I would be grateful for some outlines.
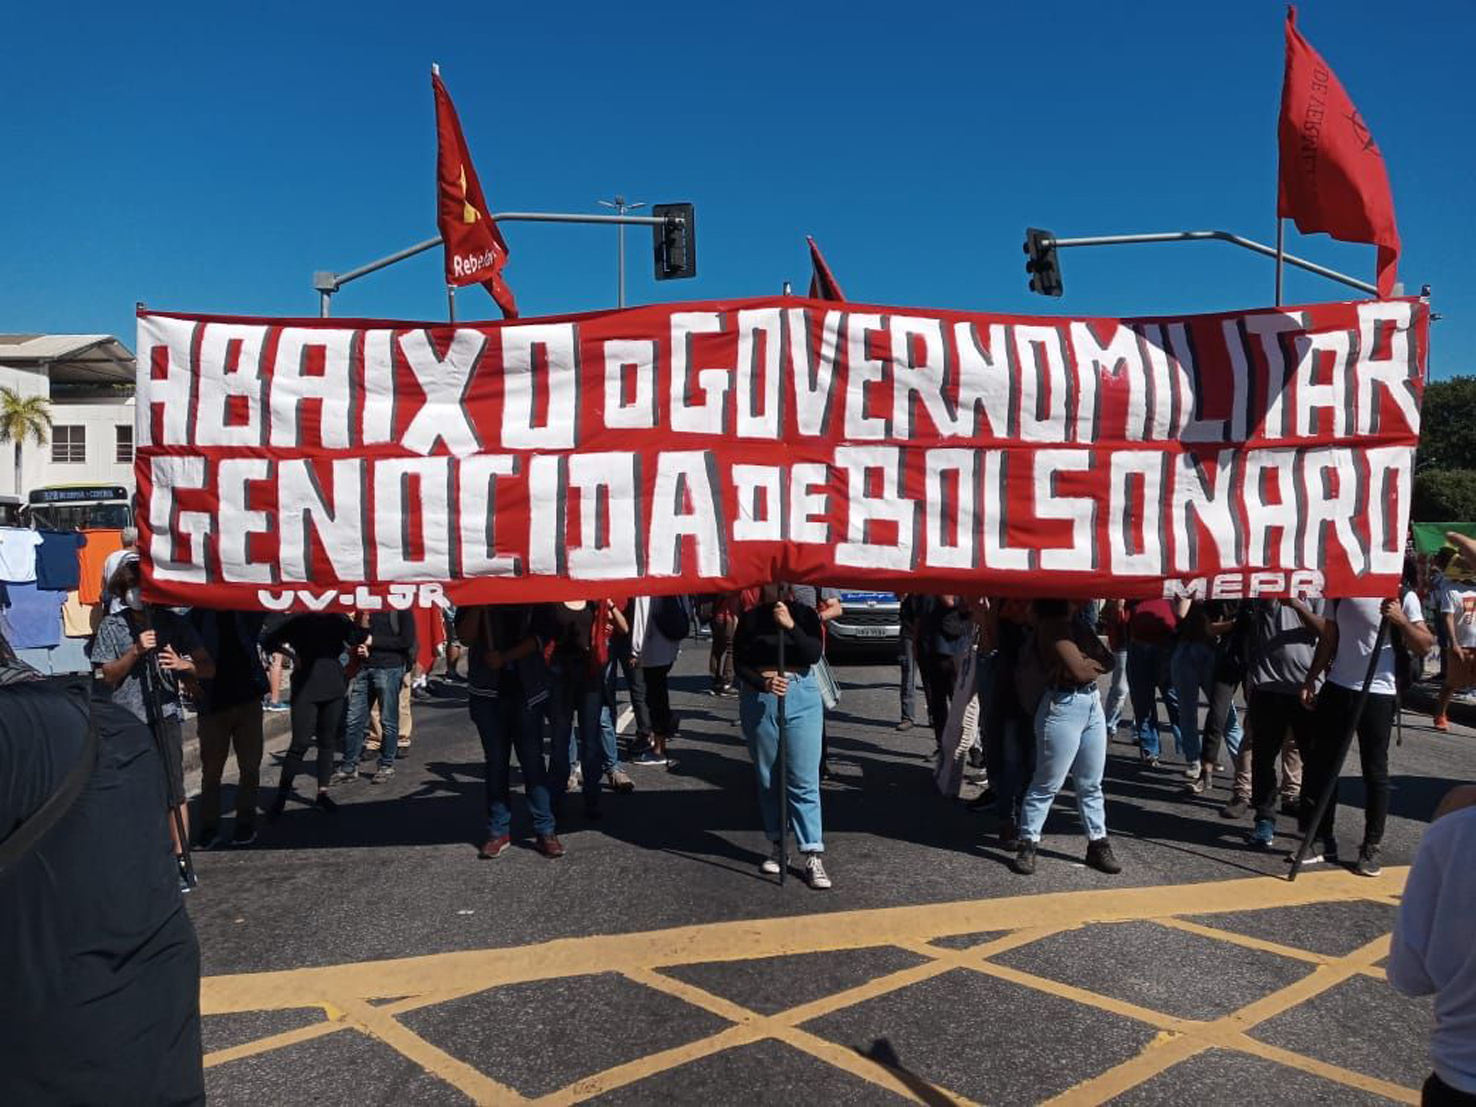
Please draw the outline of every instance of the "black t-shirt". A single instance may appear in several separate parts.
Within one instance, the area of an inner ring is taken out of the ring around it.
[[[149,728],[108,698],[99,681],[93,710],[100,738],[98,765],[74,804],[37,846],[0,876],[0,1023],[5,1061],[0,1068],[0,1097],[10,1103],[198,1103],[204,1100],[199,1007],[199,948],[183,905],[167,833],[164,773]],[[85,677],[24,682],[0,687],[0,838],[9,834],[56,790],[85,748],[87,723],[86,697],[93,680]]]
[[[561,603],[541,605],[535,618],[534,632],[545,649],[551,642],[555,659],[568,660],[586,660],[590,654],[593,625],[597,604],[587,603],[577,611]]]
[[[216,673],[208,686],[209,710],[217,711],[254,701],[260,696],[259,686],[253,674],[253,669],[259,670],[260,662],[255,655],[248,657],[241,644],[236,612],[223,610],[217,614]]]
[[[292,694],[294,699],[306,702],[323,702],[341,697],[348,691],[342,656],[368,638],[368,632],[343,614],[308,613],[294,616],[266,636],[262,647],[267,653],[278,652],[284,643],[292,649],[296,659],[292,677]]]

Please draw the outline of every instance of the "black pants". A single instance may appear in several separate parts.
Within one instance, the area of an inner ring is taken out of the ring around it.
[[[1476,1096],[1455,1088],[1445,1083],[1437,1074],[1432,1073],[1423,1086],[1421,1103],[1423,1107],[1476,1107]]]
[[[1200,731],[1201,741],[1201,753],[1200,760],[1202,764],[1217,764],[1235,694],[1240,682],[1216,678],[1210,688],[1205,721]],[[1181,702],[1180,711],[1187,708]],[[1197,710],[1197,705],[1191,705],[1192,709]]]
[[[308,747],[317,742],[317,780],[319,788],[326,788],[332,775],[335,751],[344,714],[344,701],[342,697],[320,702],[299,701],[295,696],[291,703],[291,743],[284,759],[279,789],[289,790],[302,765]]]
[[[900,671],[900,721],[914,722],[916,667],[914,640],[905,632],[899,640],[898,660]]]
[[[649,737],[652,733],[669,738],[675,730],[675,724],[670,707],[668,684],[668,676],[671,665],[659,666],[641,666],[632,668],[630,690],[633,711],[636,719],[638,736]],[[641,732],[641,722],[643,714],[647,720],[645,732]]]
[[[1321,691],[1310,734],[1310,744],[1303,749],[1304,771],[1299,824],[1304,833],[1310,824],[1319,797],[1338,767],[1334,764],[1340,744],[1353,715],[1359,692],[1329,683]],[[1358,744],[1365,789],[1365,845],[1378,845],[1383,837],[1389,805],[1388,751],[1396,702],[1394,695],[1370,694],[1357,727]],[[1334,838],[1335,795],[1318,829],[1317,838],[1325,842]]]
[[[1248,721],[1249,739],[1252,743],[1252,788],[1251,803],[1255,810],[1257,819],[1275,819],[1278,790],[1277,768],[1286,734],[1290,727],[1300,751],[1306,756],[1314,738],[1315,715],[1302,706],[1299,695],[1295,693],[1258,689],[1251,692]]]
[[[918,664],[922,678],[925,697],[935,735],[941,743],[942,730],[946,724],[951,702],[951,698],[957,675],[956,658],[950,654],[919,655]]]

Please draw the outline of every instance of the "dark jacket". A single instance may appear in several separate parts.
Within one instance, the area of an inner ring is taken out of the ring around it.
[[[415,619],[409,612],[390,611],[370,614],[368,630],[371,640],[368,657],[363,667],[377,669],[408,668],[416,654],[417,644],[417,633]]]

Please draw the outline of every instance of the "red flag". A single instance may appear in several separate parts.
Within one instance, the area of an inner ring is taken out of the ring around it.
[[[1381,297],[1392,294],[1400,245],[1385,164],[1367,126],[1329,66],[1295,28],[1295,8],[1289,6],[1286,24],[1286,62],[1279,127],[1279,180],[1278,217],[1293,219],[1300,233],[1324,232],[1339,240],[1378,245],[1377,284]]]
[[[812,262],[812,277],[809,288],[809,298],[836,301],[845,301],[845,297],[824,259],[813,237],[807,236]]]
[[[481,282],[502,310],[505,318],[517,318],[518,312],[513,293],[500,275],[508,256],[507,246],[490,214],[453,105],[437,71],[433,68],[432,81],[436,112],[438,151],[437,165],[438,225],[444,242],[446,283],[457,286]]]

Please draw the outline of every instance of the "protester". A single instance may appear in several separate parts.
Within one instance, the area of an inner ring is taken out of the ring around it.
[[[609,776],[618,791],[617,776],[625,779],[614,750],[607,749],[601,716],[605,703],[610,658],[609,643],[617,619],[624,620],[611,601],[573,601],[541,605],[535,612],[532,628],[549,666],[549,694],[547,705],[551,742],[547,784],[556,818],[567,790],[572,787],[571,745],[577,728],[580,775],[585,817],[597,820],[601,815],[601,778]]]
[[[642,710],[646,711],[650,729],[649,746],[632,759],[635,765],[672,767],[668,755],[668,743],[677,735],[677,721],[670,707],[668,676],[690,627],[690,608],[686,597],[678,596],[638,597],[634,602],[631,623],[630,651],[631,667],[640,669],[640,681],[630,684],[633,704],[639,699],[638,721]]]
[[[844,610],[839,591],[832,588],[795,584],[787,584],[791,606],[802,605],[814,610],[820,623],[822,658],[817,664],[817,678],[827,667],[824,657],[827,644],[827,624],[842,614]],[[822,689],[821,752],[820,763],[820,776],[823,781],[832,779],[829,761],[828,722],[824,713],[825,700]],[[752,602],[756,603],[758,599],[757,593],[751,593]]]
[[[1443,616],[1447,609],[1448,593],[1451,583],[1447,574],[1450,563],[1456,557],[1457,551],[1453,546],[1444,546],[1435,554],[1430,563],[1427,579],[1427,595],[1431,612],[1435,616],[1434,623],[1439,649],[1437,680],[1446,681],[1449,652],[1454,641],[1450,628]]]
[[[1442,574],[1442,582],[1438,589],[1438,627],[1443,633],[1445,647],[1442,651],[1442,685],[1437,697],[1433,723],[1436,730],[1449,730],[1448,707],[1456,693],[1476,685],[1476,589],[1445,579]]]
[[[1113,658],[1095,634],[1085,631],[1075,618],[1076,604],[1065,600],[1037,599],[1034,603],[1035,632],[1022,657],[1022,664],[1038,664],[1044,688],[1035,716],[1037,766],[1023,803],[1019,847],[1011,868],[1023,875],[1034,874],[1038,844],[1050,809],[1068,774],[1073,777],[1079,813],[1088,838],[1086,865],[1112,875],[1122,871],[1109,842],[1102,786],[1108,738],[1096,681],[1109,670]]]
[[[1173,604],[1167,598],[1135,602],[1130,605],[1128,620],[1128,662],[1127,673],[1132,707],[1135,719],[1135,734],[1141,757],[1150,767],[1158,766],[1161,749],[1156,696],[1162,697],[1176,748],[1181,746],[1178,697],[1171,678],[1171,663],[1177,619]]]
[[[1232,699],[1243,677],[1243,667],[1228,639],[1236,623],[1236,605],[1230,601],[1184,601],[1178,611],[1178,642],[1171,659],[1170,670],[1178,706],[1181,749],[1188,764],[1185,773],[1190,782],[1186,790],[1196,795],[1210,790],[1222,742],[1228,749],[1233,760],[1239,757],[1244,734]],[[1203,729],[1199,724],[1199,705],[1201,692],[1207,702]]]
[[[759,603],[740,616],[735,636],[735,668],[740,681],[740,719],[755,769],[761,817],[772,851],[760,866],[764,873],[777,874],[781,871],[781,841],[786,824],[792,824],[803,863],[803,875],[813,889],[832,887],[821,858],[824,851],[820,797],[820,761],[823,709],[813,667],[822,657],[820,618],[813,608],[792,602],[788,590],[779,585],[766,585],[760,593]],[[777,766],[783,710],[784,776],[780,780]],[[784,661],[780,666],[781,641]]]
[[[1276,827],[1277,763],[1281,759],[1283,796],[1300,794],[1300,758],[1287,759],[1285,749],[1289,740],[1293,750],[1312,745],[1313,714],[1303,704],[1300,693],[1310,673],[1321,627],[1324,605],[1321,599],[1247,600],[1247,676],[1252,782],[1250,805],[1256,813],[1251,843],[1264,850],[1273,847]],[[1248,805],[1234,801],[1221,812],[1223,817],[1240,818]],[[1299,779],[1289,781],[1294,769]]]
[[[121,609],[124,603],[116,597],[110,595],[109,586],[114,575],[125,560],[137,560],[138,529],[130,526],[122,529],[120,533],[121,547],[108,554],[103,563],[101,571],[101,593],[105,601],[105,613],[111,613]]]
[[[1353,723],[1383,617],[1390,627],[1373,666],[1367,698],[1357,722],[1358,746],[1366,794],[1364,837],[1354,871],[1371,877],[1380,874],[1379,853],[1389,806],[1388,749],[1397,703],[1395,646],[1422,657],[1434,642],[1426,626],[1418,599],[1411,590],[1401,600],[1341,599],[1332,601],[1310,669],[1301,689],[1305,706],[1316,707],[1316,717],[1303,750],[1304,773],[1299,824],[1304,835],[1310,827],[1322,790],[1336,786],[1337,759],[1342,741]],[[1315,846],[1303,863],[1338,862],[1334,829],[1336,796],[1315,830]],[[1316,681],[1326,671],[1328,679],[1319,692]]]
[[[732,640],[742,608],[740,592],[719,593],[705,601],[709,615],[708,624],[711,634],[709,669],[711,684],[710,693],[719,697],[736,695]]]
[[[328,794],[348,684],[344,659],[361,645],[372,646],[370,634],[346,615],[322,613],[297,614],[267,634],[262,647],[268,654],[290,649],[294,659],[291,687],[291,743],[283,761],[279,788],[267,815],[273,821],[283,813],[309,746],[317,742],[317,794],[314,803],[319,810],[331,813],[338,807]]]
[[[916,599],[910,594],[899,594],[899,627],[898,650],[900,717],[896,730],[909,731],[915,724],[915,688],[917,679],[916,648]]]
[[[478,856],[485,860],[499,857],[511,846],[510,759],[516,750],[535,833],[536,850],[549,859],[561,858],[566,851],[557,837],[537,720],[549,693],[546,668],[532,629],[532,610],[524,605],[466,606],[458,610],[457,636],[467,650],[469,714],[482,742],[486,775],[486,838]]]
[[[1440,804],[1422,840],[1402,892],[1385,974],[1394,990],[1409,996],[1434,995],[1435,1026],[1431,1038],[1432,1073],[1424,1085],[1422,1103],[1429,1107],[1471,1107],[1476,1104],[1476,928],[1476,868],[1470,861],[1476,854],[1476,785],[1453,788]]]
[[[364,744],[372,705],[379,708],[381,741],[376,771],[370,783],[383,784],[393,777],[400,727],[400,703],[405,674],[416,652],[417,633],[415,620],[406,612],[392,611],[363,613],[358,620],[370,638],[356,647],[359,665],[349,684],[344,748],[339,768],[331,779],[332,784],[358,780],[360,752]]]
[[[184,784],[182,714],[179,681],[207,680],[215,675],[215,663],[189,623],[168,609],[145,604],[140,595],[141,575],[137,559],[125,559],[111,578],[108,595],[122,603],[122,608],[103,617],[92,645],[91,662],[113,691],[112,698],[157,732],[168,774],[168,805],[178,812],[179,822],[169,819],[170,835],[179,870],[182,891],[191,888],[185,874],[183,834],[189,834],[187,797]]]
[[[268,697],[262,708],[269,713],[286,713],[290,707],[282,698],[283,679],[288,667],[288,659],[285,653],[280,651],[268,653],[262,651],[268,658]],[[288,621],[292,617],[287,614],[278,613],[266,615],[262,630],[263,639]]]
[[[197,731],[200,748],[202,778],[199,805],[199,847],[208,850],[220,842],[221,780],[227,757],[234,751],[238,773],[235,820],[231,844],[238,847],[252,844],[256,837],[255,823],[263,747],[263,712],[261,698],[268,684],[257,649],[264,618],[258,613],[193,608],[188,617],[205,649],[216,662],[215,677],[203,683],[203,694],[198,703]]]
[[[967,608],[957,595],[945,595],[918,596],[916,604],[916,656],[923,682],[925,698],[936,738],[941,744],[943,727],[946,722],[957,677],[957,664],[960,655],[972,646]]]
[[[979,690],[985,761],[991,787],[969,806],[979,811],[993,803],[998,811],[998,832],[1001,848],[1011,851],[1018,850],[1021,807],[1035,770],[1036,750],[1033,715],[1022,706],[1016,676],[1023,646],[1031,640],[1030,602],[1022,599],[998,598],[971,605],[971,614],[980,626],[981,669]]]
[[[0,636],[0,853],[18,852],[0,862],[0,1026],[4,1028],[0,1099],[10,1105],[75,1104],[203,1104],[199,948],[195,932],[176,887],[177,870],[164,854],[167,791],[153,733],[128,708],[108,697],[102,683],[85,675],[44,679],[18,661]]]

